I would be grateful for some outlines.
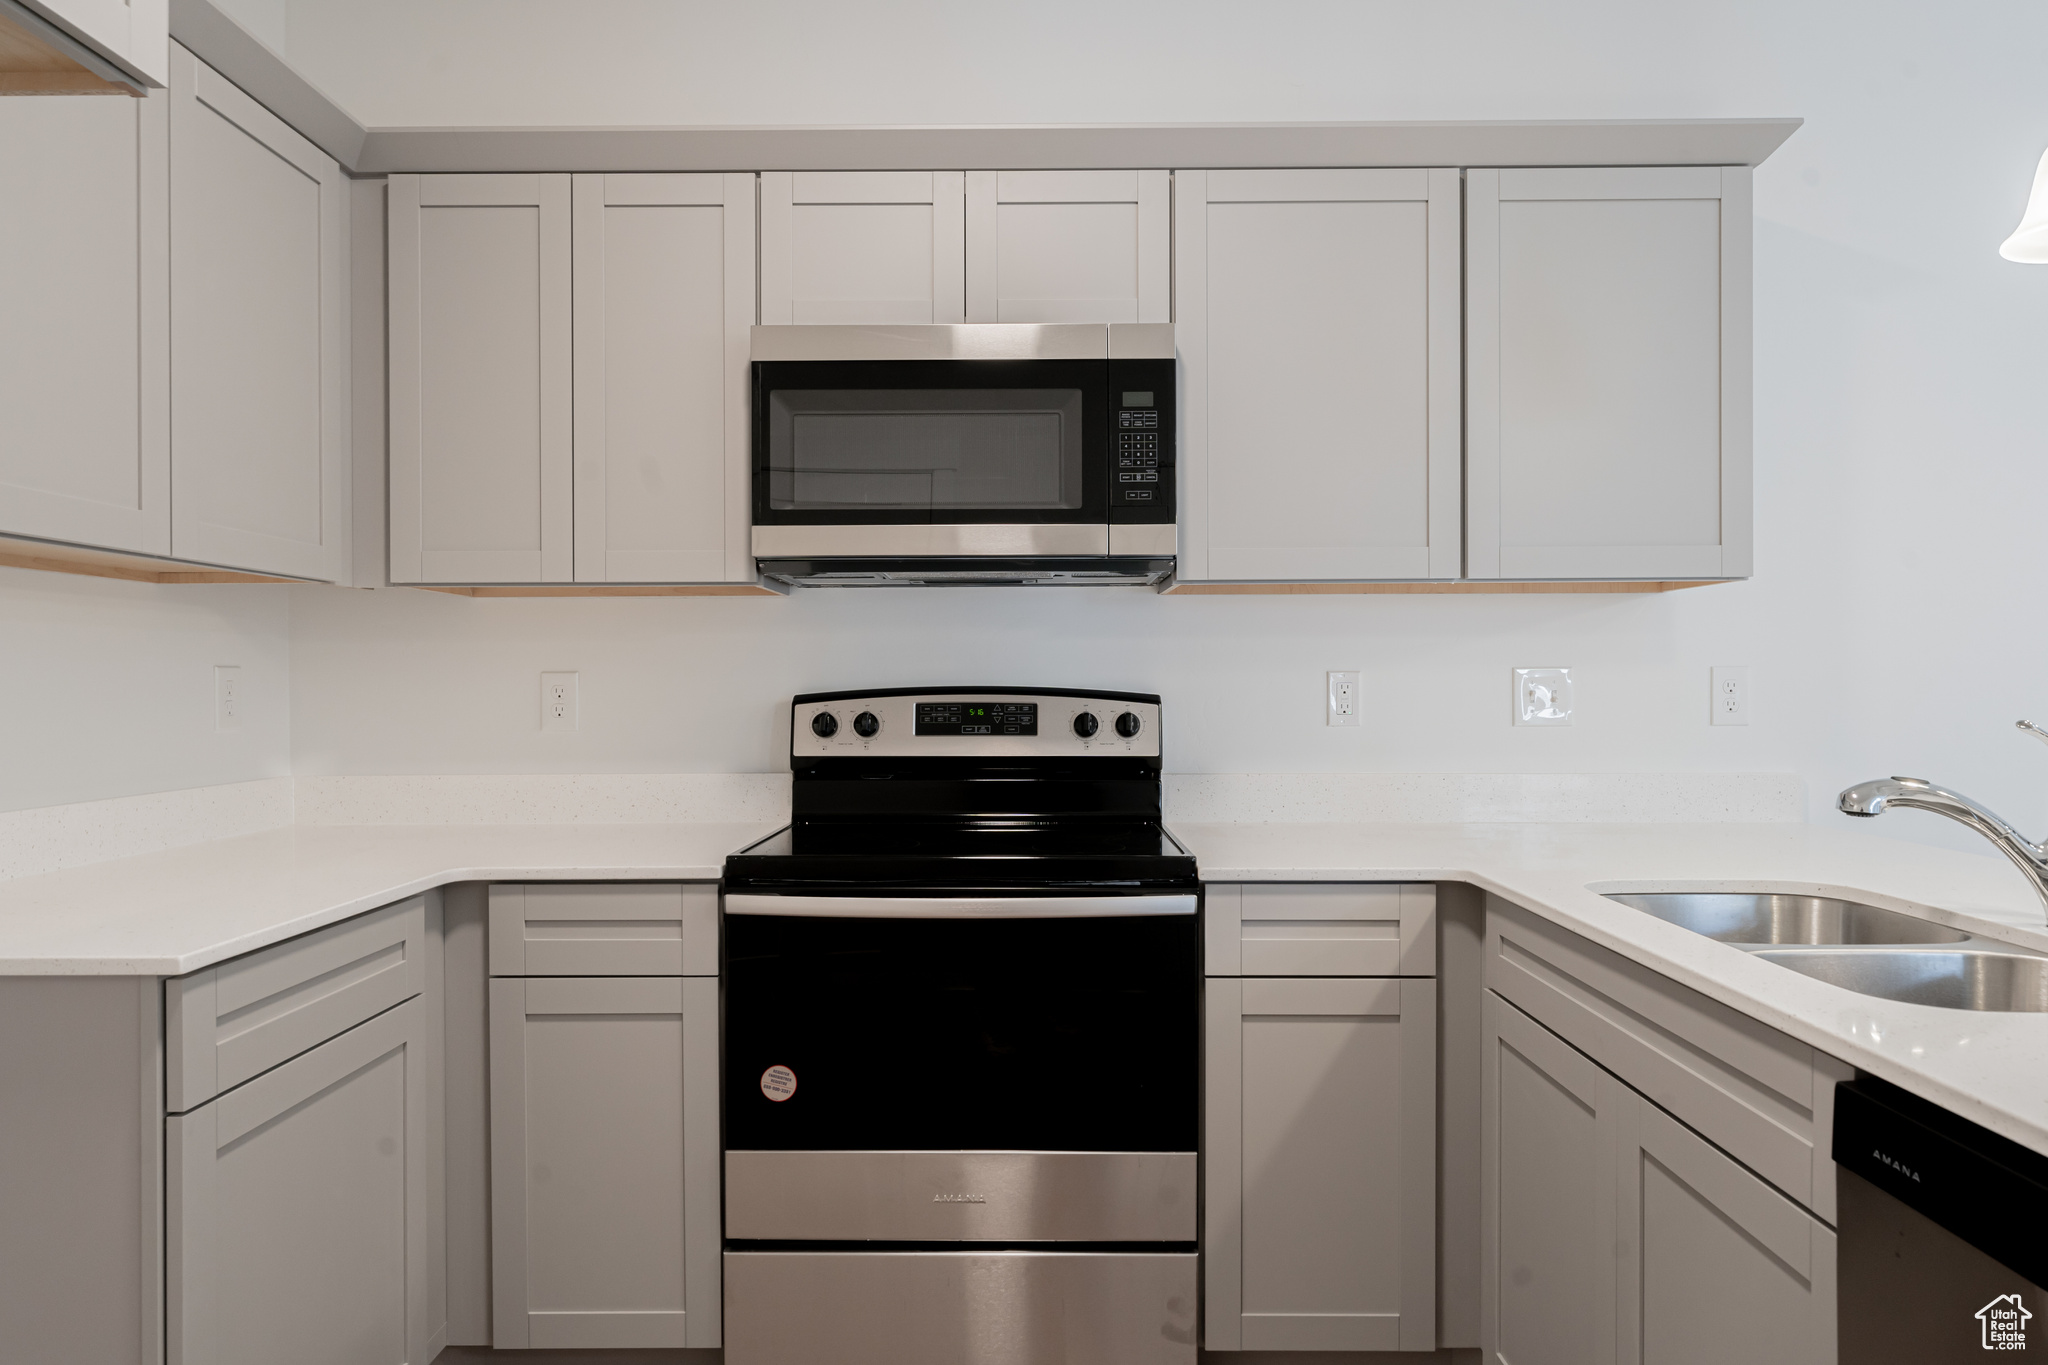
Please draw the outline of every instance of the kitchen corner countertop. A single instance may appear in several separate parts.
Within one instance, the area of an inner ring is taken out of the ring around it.
[[[606,825],[382,826],[297,826],[0,882],[0,975],[182,975],[434,888],[463,881],[576,880],[718,880],[726,854],[774,832],[782,822]]]
[[[2035,1150],[2048,1154],[2048,1014],[1977,1012],[1899,1003],[1835,988],[1602,897],[1602,892],[1676,890],[1773,891],[1837,896],[1908,912],[2039,952],[2048,952],[2043,907],[2019,872],[2002,857],[1971,855],[1858,832],[1799,824],[1657,824],[1275,825],[1173,824],[1173,832],[1196,853],[1204,881],[1426,881],[1471,883],[1799,1039],[1821,1051],[1899,1085]]]
[[[1798,824],[1175,824],[1172,829],[1196,854],[1204,881],[1424,881],[1473,883],[1846,1062],[1899,1084],[2040,1152],[2048,1153],[2048,1014],[1982,1013],[1903,1004],[1855,994],[1800,975],[1601,897],[1600,891],[1731,890],[1838,895],[1919,915],[2048,954],[2048,924],[2028,885],[2004,859],[1949,851],[1855,831]],[[781,822],[602,825],[304,825],[0,882],[0,975],[180,976],[444,884],[488,880],[717,880],[725,855],[773,832]]]

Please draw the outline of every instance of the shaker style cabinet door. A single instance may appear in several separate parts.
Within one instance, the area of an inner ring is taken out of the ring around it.
[[[440,1252],[430,1241],[430,1205],[440,1198],[429,1177],[428,999],[413,998],[185,1114],[166,1118],[167,1228],[167,1354],[169,1365],[356,1365],[360,1362],[426,1365],[442,1347],[429,1284]]]
[[[1072,323],[1163,323],[1171,321],[1170,176],[1166,170],[1086,170],[1078,171],[975,171],[966,173],[966,319],[971,322]]]
[[[749,544],[749,331],[755,316],[755,178],[749,174],[578,174],[573,187],[575,578],[580,583],[753,581]]]
[[[1210,979],[1206,981],[1205,1348],[1209,1350],[1428,1351],[1436,1346],[1436,981],[1425,979]]]
[[[499,1349],[696,1347],[720,1345],[720,1240],[718,982],[715,977],[500,978],[490,981],[493,1344]]]
[[[1190,580],[1319,580],[1455,578],[1460,572],[1459,178],[1455,169],[1187,170],[1175,173],[1176,340],[1183,364],[1181,567]]]
[[[1467,173],[1467,573],[1472,578],[1734,578],[1751,573],[1751,171],[1740,166],[1473,170]]]
[[[0,532],[161,556],[170,552],[168,97],[0,97],[0,364]]]
[[[1617,1170],[1627,1087],[1490,990],[1483,995],[1485,1052],[1482,1061],[1481,1338],[1486,1365],[1615,1365],[1617,1305]]]
[[[1502,1365],[1694,1365],[1740,1360],[1775,1365],[1829,1364],[1836,1359],[1835,1234],[1825,1224],[1490,990],[1485,997],[1482,1226],[1482,1340],[1487,1361]]]
[[[798,172],[779,171],[760,174],[761,320],[763,324],[921,324],[965,322],[963,254],[965,236],[963,173],[940,171]]]
[[[347,181],[338,164],[182,47],[173,44],[171,89],[172,553],[180,558],[268,573],[340,582],[349,575],[350,482],[347,413]]]
[[[1617,1362],[1621,1365],[1720,1365],[1731,1360],[1766,1365],[1832,1365],[1837,1355],[1836,1239],[1834,1231],[1640,1095],[1628,1090],[1621,1135],[1617,1215],[1619,1234]]]
[[[570,582],[573,574],[570,176],[566,174],[393,175],[388,186],[390,573],[394,583]]]

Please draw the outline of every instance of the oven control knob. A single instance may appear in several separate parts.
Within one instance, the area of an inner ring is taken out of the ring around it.
[[[1077,736],[1085,739],[1094,736],[1099,728],[1099,722],[1096,716],[1089,712],[1083,712],[1075,716],[1072,725],[1072,729]]]
[[[863,711],[854,718],[853,727],[856,733],[863,738],[872,738],[881,729],[879,720],[872,712]]]
[[[829,712],[819,712],[814,717],[810,726],[814,734],[821,738],[829,739],[837,733],[839,726],[836,716]]]
[[[1118,734],[1125,738],[1135,737],[1140,731],[1142,727],[1141,718],[1135,713],[1126,711],[1119,715],[1115,723],[1115,728]]]

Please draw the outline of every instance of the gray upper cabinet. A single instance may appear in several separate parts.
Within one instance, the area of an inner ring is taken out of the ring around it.
[[[755,186],[749,174],[393,175],[389,191],[391,575],[401,583],[716,583],[752,580],[748,538],[748,337],[755,315]]]
[[[170,551],[168,93],[146,98],[0,98],[0,241],[8,244],[0,268],[0,515],[0,532],[163,556]]]
[[[390,501],[390,575],[395,583],[567,583],[573,575],[570,179],[568,175],[392,175],[388,190]]]
[[[1181,572],[1189,580],[1451,579],[1460,573],[1459,177],[1455,169],[1183,170],[1175,175],[1176,340],[1183,364]]]
[[[1170,176],[1165,170],[1087,170],[1079,171],[972,171],[966,175],[966,308],[969,322],[1044,323],[1163,323],[1171,320]]]
[[[752,581],[749,547],[749,336],[755,313],[755,177],[749,174],[584,174],[573,177],[575,577],[579,583]]]
[[[1751,172],[1741,167],[1472,170],[1467,174],[1467,573],[1472,578],[1651,579],[1744,577],[1751,573]]]
[[[20,0],[24,7],[38,18],[43,18],[120,67],[156,86],[168,85],[168,0]]]
[[[964,263],[964,175],[959,171],[776,172],[760,174],[761,322],[765,324],[881,324],[956,323],[966,321]]]
[[[347,181],[337,163],[180,46],[173,45],[171,79],[172,554],[179,558],[259,572],[345,582],[350,569],[347,371]]]

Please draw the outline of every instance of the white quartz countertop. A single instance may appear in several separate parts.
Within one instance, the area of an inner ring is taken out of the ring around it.
[[[2005,862],[1856,832],[1795,824],[1174,824],[1208,881],[1463,881],[1490,891],[1852,1064],[1899,1084],[2032,1148],[2048,1153],[2048,1015],[1978,1013],[1895,1003],[1830,987],[1603,898],[1599,890],[1770,890],[1847,895],[2048,953],[2043,911],[2020,875]],[[182,975],[443,884],[480,880],[716,880],[725,855],[774,831],[775,822],[592,825],[302,825],[0,882],[0,975]]]
[[[678,823],[621,825],[373,826],[296,826],[0,882],[0,975],[182,975],[429,889],[455,882],[482,880],[717,880],[726,854],[774,832],[777,823]]]
[[[1357,880],[1467,882],[1481,887],[1806,1042],[2038,1151],[2048,1153],[2048,1014],[1974,1012],[1892,1002],[1827,985],[1604,898],[1600,892],[1674,890],[1782,891],[1841,896],[1916,914],[2037,951],[2048,951],[2043,908],[2017,870],[1999,856],[1980,857],[1849,831],[1797,824],[1635,825],[1469,824],[1462,825],[1176,824],[1173,831],[1197,854],[1204,881]]]

